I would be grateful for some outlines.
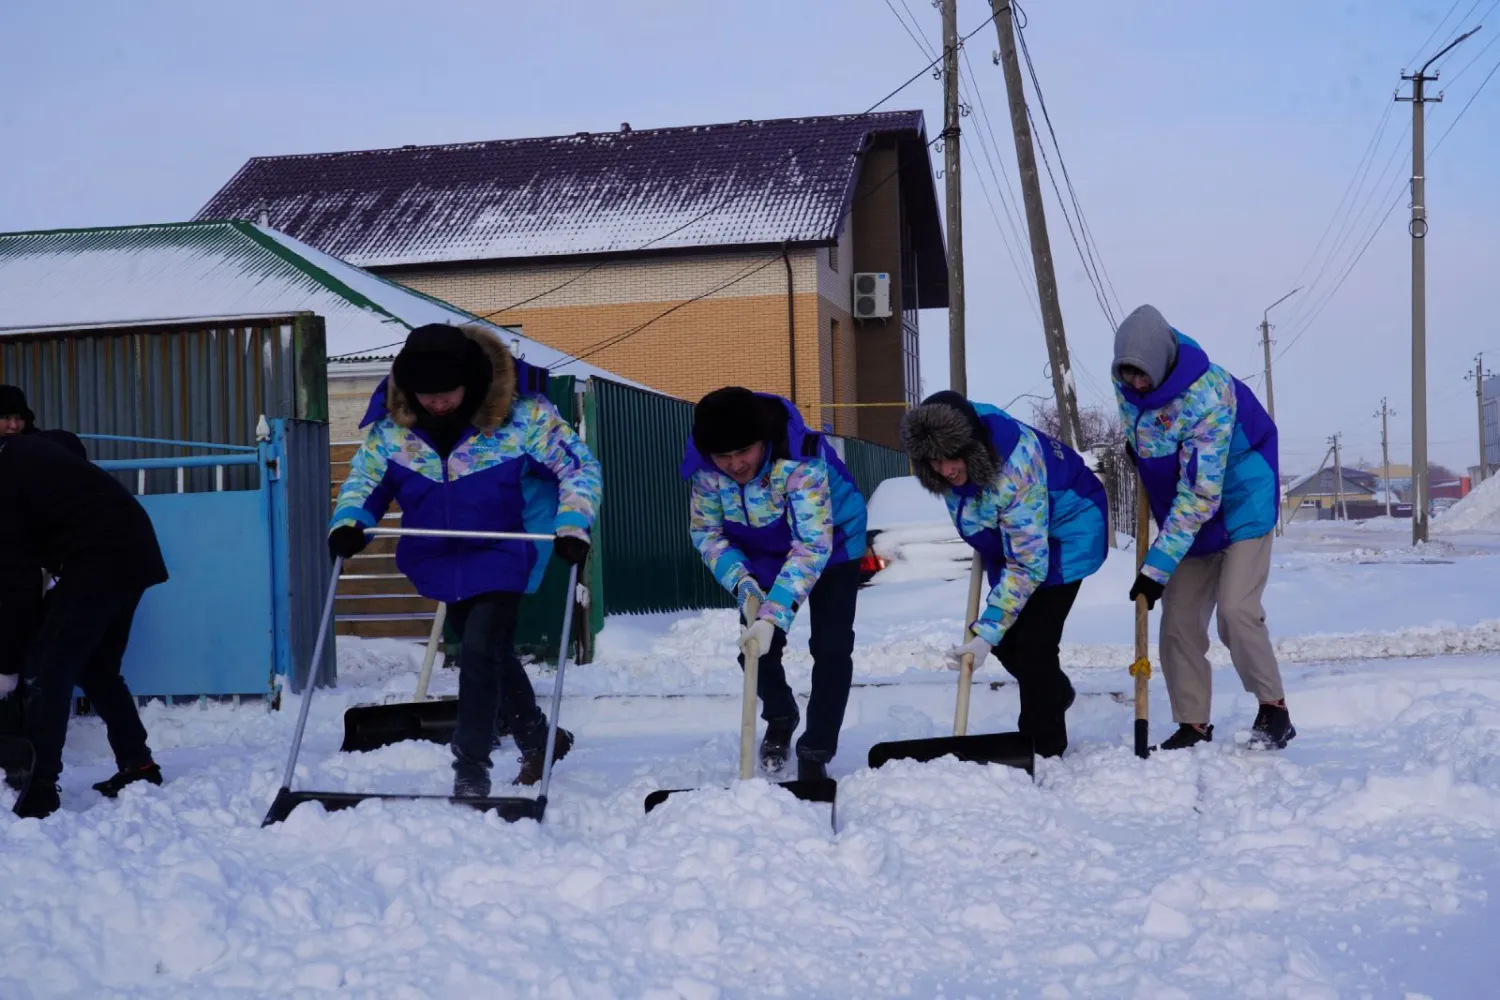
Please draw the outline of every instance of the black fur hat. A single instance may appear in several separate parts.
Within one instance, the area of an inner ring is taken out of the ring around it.
[[[695,405],[692,438],[699,453],[705,457],[737,451],[760,441],[768,440],[772,430],[764,402],[747,388],[730,386],[709,392]]]
[[[450,325],[433,323],[414,328],[393,363],[392,374],[396,382],[404,391],[412,393],[438,393],[473,385],[487,385],[492,374],[481,347],[462,331]]]
[[[20,416],[29,429],[34,423],[35,415],[29,407],[23,390],[19,387],[12,385],[0,385],[0,416]]]
[[[912,462],[914,473],[924,488],[935,495],[951,490],[951,485],[930,466],[933,459],[961,458],[965,460],[969,481],[981,487],[995,481],[998,462],[987,431],[970,402],[959,393],[947,390],[934,394],[904,415],[900,429],[901,443]]]

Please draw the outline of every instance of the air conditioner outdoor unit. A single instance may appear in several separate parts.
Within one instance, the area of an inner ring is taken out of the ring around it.
[[[853,276],[854,293],[853,298],[853,310],[855,318],[886,318],[892,315],[890,300],[890,275],[884,272],[856,272]]]

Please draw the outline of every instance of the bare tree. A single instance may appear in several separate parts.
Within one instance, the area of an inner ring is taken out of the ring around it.
[[[1123,449],[1125,441],[1124,429],[1115,411],[1107,411],[1102,407],[1095,406],[1081,409],[1079,415],[1084,449],[1104,448]],[[1033,404],[1031,423],[1035,428],[1050,436],[1062,440],[1061,427],[1055,402],[1049,402]]]

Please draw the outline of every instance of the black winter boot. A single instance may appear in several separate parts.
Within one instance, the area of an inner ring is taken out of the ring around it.
[[[43,819],[60,809],[60,797],[58,787],[54,785],[44,785],[32,783],[26,793],[18,799],[13,808],[13,812],[17,817]]]
[[[825,781],[829,780],[825,762],[802,758],[798,759],[797,781]]]
[[[1036,755],[1047,758],[1062,756],[1068,745],[1066,722],[1066,713],[1076,699],[1076,691],[1065,675],[1059,675],[1062,683],[1065,687],[1065,692],[1057,710],[1043,717],[1038,723],[1029,721]]]
[[[1292,724],[1287,707],[1268,704],[1261,704],[1248,741],[1248,749],[1260,750],[1283,749],[1296,735],[1296,730]]]
[[[1161,743],[1159,749],[1164,750],[1173,750],[1187,748],[1203,742],[1212,742],[1213,725],[1209,724],[1202,730],[1191,724],[1180,724],[1176,732]]]
[[[145,781],[157,786],[162,785],[163,779],[159,766],[152,761],[136,767],[123,768],[116,774],[105,781],[94,784],[93,788],[107,798],[115,798],[124,787],[137,782]]]
[[[779,720],[768,722],[767,729],[760,746],[759,753],[761,766],[768,774],[777,775],[781,773],[786,765],[795,728],[800,720],[795,718],[790,720]]]

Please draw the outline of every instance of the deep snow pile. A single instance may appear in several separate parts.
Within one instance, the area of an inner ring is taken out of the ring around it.
[[[591,998],[872,997],[1476,997],[1491,993],[1500,965],[1493,943],[1500,858],[1500,657],[1356,660],[1288,666],[1288,699],[1301,734],[1283,754],[1255,756],[1235,747],[1255,709],[1227,669],[1216,672],[1214,745],[1139,761],[1128,752],[1132,716],[1125,656],[1079,671],[1068,755],[1039,763],[1038,776],[947,761],[866,770],[863,756],[874,741],[944,734],[951,727],[954,676],[937,663],[961,627],[962,582],[862,591],[855,688],[833,771],[841,780],[836,831],[827,807],[799,803],[758,780],[734,787],[738,710],[731,613],[612,620],[600,642],[601,661],[572,671],[562,717],[580,743],[559,768],[546,824],[510,824],[452,807],[373,803],[335,815],[305,806],[278,828],[258,829],[278,784],[298,699],[282,710],[148,706],[144,714],[169,784],[127,789],[117,802],[103,802],[87,787],[112,770],[101,726],[77,720],[66,753],[62,814],[43,822],[0,816],[0,997],[447,996]],[[1490,614],[1496,560],[1456,543],[1441,562],[1414,562],[1398,547],[1347,559],[1321,536],[1290,534],[1279,550],[1267,607],[1280,644],[1328,650],[1356,635],[1385,656],[1418,632],[1475,637]],[[298,786],[442,793],[450,780],[446,747],[414,742],[355,756],[337,753],[345,705],[411,689],[419,656],[403,643],[340,643],[341,688],[316,694]],[[1071,661],[1129,648],[1128,553],[1086,587],[1069,628]],[[991,659],[974,686],[971,732],[1011,729],[1017,709],[1014,686]],[[654,787],[709,786],[644,816],[641,798]],[[1172,729],[1160,676],[1152,680],[1152,737]],[[805,621],[793,632],[793,678],[805,689]],[[501,782],[515,767],[509,743],[495,754]],[[452,671],[438,670],[434,689],[452,690]],[[544,697],[552,674],[535,670]]]
[[[1481,483],[1465,497],[1431,522],[1430,530],[1434,533],[1447,534],[1475,531],[1500,531],[1500,475]]]

